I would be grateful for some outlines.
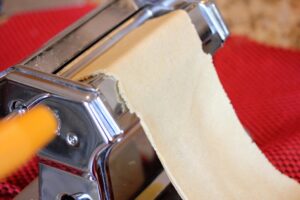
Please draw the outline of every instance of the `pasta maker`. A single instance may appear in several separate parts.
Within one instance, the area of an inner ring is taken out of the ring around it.
[[[206,0],[201,1],[196,0],[104,0],[99,6],[55,37],[38,51],[23,62],[0,73],[0,91],[2,95],[0,102],[0,114],[2,118],[13,112],[23,112],[41,103],[51,108],[56,114],[59,121],[59,128],[56,138],[46,147],[39,152],[39,177],[30,184],[15,199],[68,200],[89,200],[112,199],[116,200],[141,199],[150,199],[143,196],[146,191],[151,189],[155,183],[159,182],[161,187],[151,199],[181,199],[166,176],[162,166],[148,140],[141,126],[138,118],[134,113],[130,113],[117,91],[116,82],[112,77],[100,74],[76,81],[70,79],[91,61],[101,55],[130,32],[149,20],[180,9],[188,13],[203,44],[203,50],[207,53],[213,54],[223,44],[229,33],[214,2]],[[83,53],[95,46],[97,46],[82,58]]]

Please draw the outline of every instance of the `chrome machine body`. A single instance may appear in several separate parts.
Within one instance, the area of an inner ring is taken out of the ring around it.
[[[212,54],[222,45],[229,33],[214,3],[209,1],[171,0],[154,1],[150,0],[110,0],[102,2],[100,7],[91,12],[64,31],[33,55],[19,65],[0,73],[0,92],[4,98],[0,99],[1,114],[2,118],[10,113],[23,111],[41,103],[45,104],[55,111],[60,122],[59,130],[55,139],[39,153],[40,158],[40,175],[17,199],[36,199],[48,200],[59,199],[79,199],[92,200],[107,199],[124,200],[136,198],[156,180],[162,176],[163,169],[152,147],[147,139],[136,115],[129,112],[116,89],[116,82],[112,77],[101,75],[93,76],[79,82],[72,81],[70,78],[95,58],[99,56],[128,33],[148,20],[178,9],[185,10],[189,15],[203,43],[204,51]],[[170,188],[170,184],[166,181],[166,189]],[[163,191],[156,198],[164,196]],[[88,48],[90,53],[84,53]]]

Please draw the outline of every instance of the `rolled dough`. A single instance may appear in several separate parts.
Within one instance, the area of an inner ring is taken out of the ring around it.
[[[155,149],[170,179],[183,199],[189,199],[273,199],[300,199],[300,188],[298,183],[282,174],[271,165],[245,131],[239,121],[221,85],[209,55],[203,53],[200,40],[187,14],[183,11],[177,11],[150,21],[127,36],[102,56],[93,61],[90,65],[74,77],[74,80],[87,75],[103,72],[115,76],[119,81],[120,91],[132,113],[136,112],[141,119],[143,127],[151,143]]]

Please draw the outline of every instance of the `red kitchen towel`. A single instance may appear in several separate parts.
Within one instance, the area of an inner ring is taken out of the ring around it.
[[[6,21],[0,25],[0,69],[1,71],[6,68],[21,61],[38,49],[46,42],[62,30],[74,22],[85,14],[89,11],[95,7],[91,5],[87,5],[89,6],[67,8],[51,10],[42,11],[38,11],[29,13],[19,14],[11,17]]]
[[[300,51],[296,51],[265,46],[242,37],[232,36],[226,43],[222,49],[220,49],[214,57],[214,62],[222,84],[230,99],[240,120],[246,129],[263,152],[270,161],[277,169],[300,182],[300,83]]]
[[[266,156],[277,169],[300,182],[300,66],[300,51],[295,51],[265,46],[239,36],[232,36],[227,41],[223,48],[218,51],[214,58],[215,66],[222,83],[242,123]],[[0,69],[2,70],[17,63],[32,53],[55,34],[93,8],[91,6],[80,7],[23,14],[13,17],[0,26]],[[37,158],[34,159],[4,182],[0,183],[0,199],[10,199],[23,189],[38,173],[37,162]]]

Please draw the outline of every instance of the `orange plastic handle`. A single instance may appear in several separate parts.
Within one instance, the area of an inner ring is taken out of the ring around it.
[[[24,164],[32,157],[42,148],[50,142],[55,136],[56,131],[58,125],[57,120],[54,114],[47,106],[39,105],[30,110],[24,114],[15,116],[10,118],[5,118],[0,121],[0,180],[6,177],[18,168],[23,164]]]

